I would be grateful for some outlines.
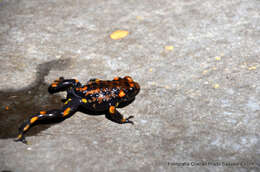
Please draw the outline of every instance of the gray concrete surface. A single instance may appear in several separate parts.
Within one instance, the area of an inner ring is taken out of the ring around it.
[[[260,0],[163,0],[159,1],[145,0],[112,0],[108,1],[100,0],[48,0],[44,1],[22,0],[0,0],[0,81],[1,110],[0,167],[0,171],[24,172],[37,171],[74,172],[97,171],[203,171],[260,171],[260,74]],[[116,76],[130,75],[141,84],[141,91],[133,103],[119,111],[126,116],[134,115],[135,125],[119,125],[108,120],[103,115],[94,116],[78,112],[70,118],[58,124],[36,126],[28,134],[29,145],[13,142],[18,127],[23,119],[38,111],[60,106],[60,100],[63,95],[49,95],[46,86],[59,76],[78,79],[84,83],[90,78],[111,79]],[[117,29],[127,30],[130,35],[120,40],[113,40],[108,36]],[[172,46],[168,51],[165,46]]]

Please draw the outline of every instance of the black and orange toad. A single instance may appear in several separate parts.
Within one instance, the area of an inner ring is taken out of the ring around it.
[[[34,123],[43,119],[62,118],[67,118],[72,116],[77,110],[80,106],[88,110],[96,112],[100,112],[104,111],[107,118],[113,121],[121,124],[128,123],[134,124],[130,119],[134,116],[129,116],[128,118],[124,118],[116,109],[121,103],[125,103],[132,102],[140,91],[140,87],[138,83],[133,81],[133,79],[129,76],[125,76],[124,78],[116,77],[112,80],[106,80],[92,79],[88,81],[86,85],[82,85],[78,80],[74,79],[65,79],[61,77],[49,86],[49,92],[54,93],[62,91],[67,91],[67,97],[65,101],[64,105],[61,109],[57,110],[41,111],[39,113],[32,116],[21,125],[17,139],[14,141],[20,141],[27,144],[24,134],[30,127]]]

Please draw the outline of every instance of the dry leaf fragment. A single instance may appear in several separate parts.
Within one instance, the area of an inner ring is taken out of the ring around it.
[[[125,37],[130,33],[128,31],[124,30],[116,30],[118,31],[114,31],[111,35],[110,33],[110,38],[114,40],[116,40],[121,39]]]
[[[204,70],[203,72],[203,76],[204,75],[208,73],[208,70]]]
[[[170,51],[171,51],[175,48],[173,46],[169,45],[167,46],[165,46],[165,50]]]
[[[215,84],[214,87],[215,89],[219,88],[219,84]]]
[[[247,68],[249,69],[247,70],[255,70],[256,68],[256,66],[252,66]]]
[[[215,58],[217,61],[221,60],[221,57],[220,56],[216,56]]]

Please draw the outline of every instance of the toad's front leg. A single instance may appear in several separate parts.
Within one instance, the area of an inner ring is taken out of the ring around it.
[[[110,120],[120,124],[129,123],[134,124],[134,122],[128,119],[134,118],[133,117],[135,116],[129,116],[128,118],[124,118],[122,114],[116,110],[115,106],[110,106],[109,109],[108,113],[106,113],[106,118],[108,118]]]

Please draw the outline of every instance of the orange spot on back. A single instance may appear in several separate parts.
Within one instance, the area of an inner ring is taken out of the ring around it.
[[[119,95],[119,97],[124,97],[125,95],[124,91],[122,90],[120,90]]]
[[[129,83],[130,87],[134,87],[134,83],[130,82],[132,83]]]
[[[115,77],[114,80],[119,80],[119,77]]]
[[[85,96],[97,93],[101,90],[99,89],[94,89],[96,90],[92,90],[88,91],[85,95],[87,95]]]
[[[129,82],[133,82],[133,80],[130,76],[126,76],[125,79],[127,79]]]
[[[9,107],[7,106],[6,105],[5,110],[9,110]]]
[[[83,91],[87,90],[87,86],[86,86],[82,88]]]
[[[102,97],[98,97],[98,102],[99,104],[102,103],[103,99]]]
[[[54,83],[50,85],[53,87],[57,87],[57,85],[58,84]]]

